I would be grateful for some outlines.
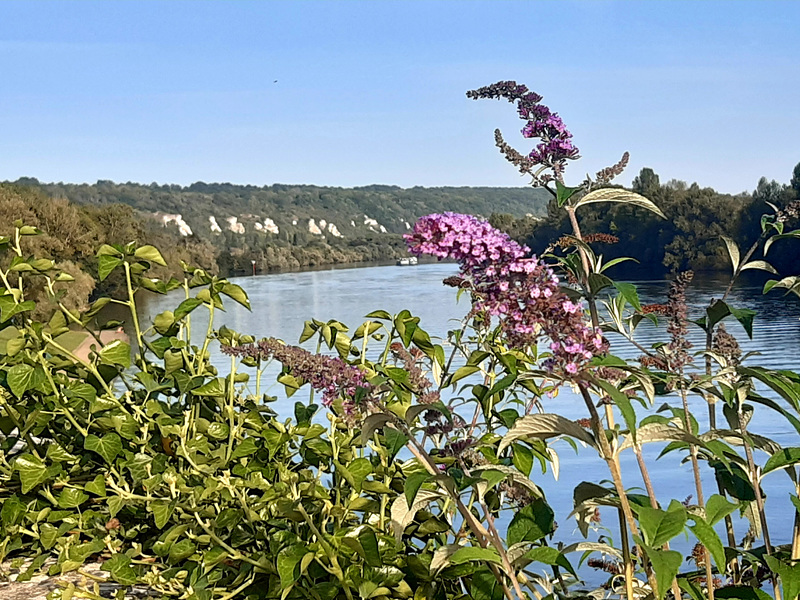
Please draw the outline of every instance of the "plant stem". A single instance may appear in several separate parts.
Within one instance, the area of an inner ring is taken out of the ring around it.
[[[125,272],[128,296],[128,303],[134,327],[141,363],[141,368],[144,373],[148,373],[147,366],[147,362],[145,359],[145,354],[146,348],[138,317],[135,301],[130,268],[130,264],[126,261],[123,262]]]
[[[586,292],[593,327],[597,328],[599,325],[598,313],[595,299],[590,289],[589,284],[590,264],[584,248],[579,246],[578,250],[583,268],[584,272],[584,280],[582,283]],[[574,207],[568,206],[566,208],[573,230],[573,234],[578,240],[583,241],[583,240],[576,216]]]
[[[638,535],[639,530],[624,488],[619,463],[607,440],[599,414],[590,395],[585,381],[579,381],[578,386],[589,413],[593,431],[598,443],[601,456],[606,462],[612,477],[614,485],[620,500],[621,509],[628,527],[632,535]],[[648,571],[648,578],[652,588],[657,589],[652,574]],[[644,562],[645,558],[644,551],[640,547],[640,555]],[[632,589],[632,582],[626,582],[626,588]]]

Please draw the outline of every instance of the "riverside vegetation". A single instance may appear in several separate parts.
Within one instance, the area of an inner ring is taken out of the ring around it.
[[[153,245],[104,244],[95,255],[99,281],[118,276],[125,297],[98,299],[84,311],[65,303],[73,277],[49,259],[29,258],[23,246],[39,232],[19,220],[4,239],[0,303],[0,558],[28,566],[21,576],[72,571],[97,558],[119,586],[145,585],[156,597],[199,600],[337,599],[666,598],[797,598],[800,590],[800,511],[788,547],[772,544],[765,515],[782,502],[800,508],[797,492],[789,499],[764,497],[761,479],[788,475],[798,490],[800,447],[785,447],[747,428],[754,411],[774,411],[800,434],[800,374],[758,367],[756,357],[743,357],[731,329],[751,336],[754,313],[720,299],[710,301],[704,315],[690,321],[683,296],[692,274],[678,275],[664,304],[643,306],[633,285],[610,280],[607,269],[627,259],[605,260],[595,249],[611,239],[609,232],[587,233],[578,216],[597,202],[637,208],[663,216],[657,205],[642,195],[609,186],[628,158],[573,187],[563,184],[564,169],[578,154],[570,133],[534,92],[511,81],[469,92],[472,98],[507,98],[525,121],[524,136],[540,140],[530,154],[518,153],[496,132],[501,152],[564,212],[572,229],[539,257],[482,219],[452,212],[423,217],[405,239],[411,252],[456,260],[461,271],[445,282],[470,299],[470,311],[444,341],[432,339],[408,310],[392,315],[378,309],[352,328],[335,320],[307,322],[300,342],[316,343],[315,353],[274,339],[257,340],[213,322],[226,301],[250,306],[242,287],[183,262],[180,277],[153,277],[167,262]],[[554,542],[554,511],[536,480],[558,468],[558,440],[604,460],[610,480],[585,481],[575,487],[573,513],[581,536],[567,544]],[[724,238],[734,281],[745,269],[774,270],[763,256],[800,235],[784,225],[797,216],[798,203],[775,206],[760,221],[761,235],[743,252],[731,238]],[[118,340],[81,359],[62,341],[71,327],[94,331],[119,324],[95,322],[110,301],[129,308],[135,349]],[[651,482],[661,473],[641,452],[651,442],[692,464],[693,499],[657,497]],[[308,398],[295,403],[293,417],[275,414],[260,382],[268,360],[282,364],[279,381],[292,397],[309,387]],[[185,297],[176,308],[141,323],[136,308],[138,290],[161,294],[180,289]],[[585,405],[586,417],[576,422],[558,414],[560,388],[572,387]],[[643,321],[665,326],[664,342],[651,347],[638,347],[634,331]],[[633,453],[646,493],[626,487],[619,457]],[[99,588],[77,588],[70,582],[54,597],[99,599]],[[800,278],[771,279],[764,289],[800,292]],[[591,588],[581,581],[581,564],[607,574],[601,585]],[[231,361],[223,374],[210,363],[211,345],[219,345]],[[613,355],[617,344],[637,346],[642,358],[629,362]],[[685,337],[689,327],[702,327],[707,344],[694,350]],[[688,557],[669,545],[684,534],[697,543]],[[207,330],[191,329],[196,311],[208,312]],[[743,540],[733,534],[739,517],[750,523]],[[715,489],[704,489],[701,473],[714,472]],[[707,411],[709,427],[701,431],[696,414]],[[41,302],[30,301],[30,289],[46,290]]]

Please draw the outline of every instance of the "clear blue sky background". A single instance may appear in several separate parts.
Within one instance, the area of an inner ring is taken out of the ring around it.
[[[98,179],[185,184],[199,180],[258,184],[309,183],[350,187],[368,184],[510,186],[526,184],[493,147],[493,129],[498,126],[520,150],[532,147],[519,134],[521,123],[508,103],[466,100],[464,91],[503,79],[516,79],[540,93],[573,132],[583,158],[567,170],[567,183],[616,161],[625,149],[631,151],[632,162],[622,181],[628,184],[643,166],[653,167],[664,182],[674,177],[732,193],[753,189],[761,176],[787,183],[800,157],[800,2],[628,2],[618,1],[500,2],[35,2],[0,2],[0,180],[32,175],[44,181],[92,182]]]

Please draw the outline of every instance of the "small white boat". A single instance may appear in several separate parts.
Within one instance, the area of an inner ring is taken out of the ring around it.
[[[398,260],[396,264],[399,266],[410,266],[417,265],[418,261],[417,257],[413,256],[411,257],[405,257]]]

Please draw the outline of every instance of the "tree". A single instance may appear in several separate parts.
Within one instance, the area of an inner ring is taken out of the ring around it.
[[[633,180],[632,189],[636,192],[648,198],[652,196],[660,187],[660,182],[659,177],[649,166],[641,169],[639,175]]]
[[[780,206],[782,197],[785,187],[773,179],[772,181],[768,181],[766,177],[763,177],[758,180],[758,184],[753,194],[753,200],[764,202],[769,202]]]
[[[792,177],[790,181],[790,186],[795,192],[795,197],[800,199],[800,162],[794,168]]]

